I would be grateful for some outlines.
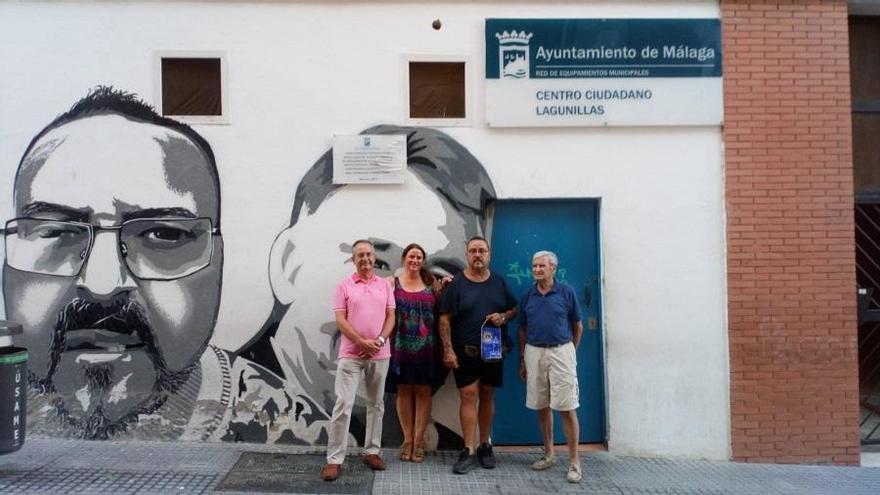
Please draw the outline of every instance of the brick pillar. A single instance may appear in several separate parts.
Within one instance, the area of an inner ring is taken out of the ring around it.
[[[731,394],[731,435],[733,460],[756,462],[859,464],[858,365],[849,64],[847,5],[843,0],[720,0],[723,36],[728,293]]]

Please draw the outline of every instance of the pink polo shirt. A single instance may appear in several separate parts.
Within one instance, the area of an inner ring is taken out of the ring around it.
[[[375,275],[366,281],[360,278],[359,274],[355,273],[339,281],[335,291],[333,305],[334,311],[345,310],[347,320],[358,334],[367,339],[376,339],[380,334],[386,318],[386,308],[396,308],[394,295],[392,286],[384,279]],[[357,345],[342,334],[338,355],[339,358],[359,358]],[[381,359],[390,358],[390,342],[386,341],[384,346],[370,359]]]

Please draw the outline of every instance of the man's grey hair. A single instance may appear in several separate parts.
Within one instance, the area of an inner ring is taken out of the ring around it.
[[[533,255],[532,260],[533,261],[541,257],[547,257],[550,265],[554,267],[558,267],[558,259],[555,253],[551,251],[543,250],[537,252]]]

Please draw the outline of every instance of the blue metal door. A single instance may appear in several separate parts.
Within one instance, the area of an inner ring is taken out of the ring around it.
[[[531,257],[538,250],[554,251],[560,260],[556,279],[573,287],[579,296],[583,319],[584,333],[577,352],[580,401],[578,412],[580,427],[580,442],[604,442],[605,436],[604,364],[601,325],[598,225],[598,202],[594,200],[517,200],[496,202],[492,238],[491,271],[503,274],[518,298],[532,284]],[[542,444],[535,412],[525,408],[525,384],[519,379],[518,322],[514,321],[509,328],[515,351],[504,363],[504,386],[496,392],[496,412],[492,435],[494,444]],[[554,416],[554,436],[557,443],[564,442],[561,420]]]

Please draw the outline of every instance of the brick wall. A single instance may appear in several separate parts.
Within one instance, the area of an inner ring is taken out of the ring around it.
[[[846,2],[830,0],[721,0],[725,97],[725,143],[728,256],[728,295],[731,391],[731,434],[733,459],[740,461],[765,462],[859,464],[857,337],[853,213],[849,60]]]

